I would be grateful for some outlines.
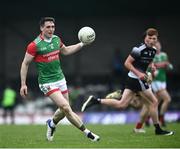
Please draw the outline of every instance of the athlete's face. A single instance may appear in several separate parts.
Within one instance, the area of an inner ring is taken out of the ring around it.
[[[159,53],[161,50],[161,45],[159,41],[157,41],[155,45],[156,48]]]
[[[45,25],[40,27],[40,28],[42,32],[42,36],[46,38],[51,38],[53,36],[55,29],[55,25],[53,21],[47,21],[43,24]]]
[[[151,47],[155,46],[155,45],[157,41],[157,36],[155,35],[151,36],[147,35],[146,36],[144,40],[145,44],[149,47]]]

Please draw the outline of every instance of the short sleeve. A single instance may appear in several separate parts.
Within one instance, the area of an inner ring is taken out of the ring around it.
[[[140,56],[140,52],[138,48],[136,47],[134,47],[131,52],[130,55],[135,59],[136,59]]]
[[[62,40],[61,36],[59,36],[59,44],[60,42],[59,47],[62,48],[64,44]]]
[[[27,47],[27,48],[26,52],[31,55],[34,56],[35,56],[37,51],[36,46],[37,45],[33,42],[31,42]]]
[[[162,52],[162,60],[164,61],[168,61],[168,57],[166,53],[164,52]]]
[[[60,48],[62,48],[64,44],[65,43],[63,43],[61,38],[59,38],[60,40]]]

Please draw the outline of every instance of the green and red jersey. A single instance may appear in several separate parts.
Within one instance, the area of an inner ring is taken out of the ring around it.
[[[60,38],[54,34],[50,42],[43,39],[41,35],[39,35],[35,40],[28,45],[27,49],[27,53],[33,56],[34,56],[34,61],[36,65],[38,72],[38,80],[39,84],[49,83],[51,82],[55,82],[64,78],[64,75],[61,68],[60,60],[59,56],[61,48],[63,45]]]
[[[157,73],[154,79],[154,81],[158,81],[165,82],[166,80],[166,68],[157,68]],[[156,54],[153,61],[155,64],[158,63],[164,62],[168,61],[168,57],[166,53],[165,52],[161,52],[158,54]]]

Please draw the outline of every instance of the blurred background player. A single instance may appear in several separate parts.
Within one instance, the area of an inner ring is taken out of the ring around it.
[[[168,56],[165,52],[161,50],[162,48],[160,41],[158,41],[155,46],[156,46],[157,50],[157,52],[154,58],[154,63],[156,67],[156,71],[153,74],[153,76],[152,89],[159,101],[159,120],[162,126],[166,126],[164,118],[165,112],[166,112],[171,101],[171,98],[167,90],[167,71],[171,70],[173,69],[173,65],[169,62]]]
[[[60,66],[59,54],[68,55],[72,54],[80,50],[85,44],[81,42],[73,45],[67,46],[64,45],[61,40],[58,36],[54,35],[55,27],[55,19],[51,17],[43,17],[40,21],[40,28],[41,32],[39,36],[27,46],[26,54],[22,63],[20,72],[21,80],[21,84],[20,93],[23,98],[26,98],[28,92],[26,83],[26,79],[29,65],[33,60],[36,64],[38,72],[38,80],[39,86],[41,91],[53,101],[58,107],[58,108],[54,115],[52,119],[47,119],[47,131],[46,136],[48,141],[52,141],[53,139],[56,126],[60,120],[61,120],[65,117],[76,127],[83,132],[87,137],[93,141],[97,141],[101,138],[96,135],[86,128],[80,118],[72,110],[69,103],[69,98],[67,86],[66,82],[65,77]]]
[[[16,92],[10,85],[9,83],[4,90],[3,92],[3,96],[2,103],[1,102],[3,109],[3,115],[4,123],[7,124],[8,124],[8,114],[10,117],[10,123],[13,124],[14,124],[15,120],[14,121],[15,116],[14,114],[14,110],[16,103]]]
[[[127,58],[124,64],[125,66],[129,71],[128,75],[124,92],[123,92],[121,100],[111,99],[103,99],[97,98],[91,95],[85,102],[82,107],[81,111],[84,111],[86,108],[96,104],[101,104],[113,107],[115,108],[124,109],[130,104],[130,102],[136,93],[140,94],[143,98],[144,106],[145,104],[147,108],[153,121],[155,129],[155,134],[158,135],[171,135],[175,132],[162,130],[159,124],[158,115],[158,101],[156,97],[154,95],[149,85],[149,81],[150,81],[149,77],[146,73],[148,66],[151,65],[153,71],[155,68],[153,64],[153,59],[156,53],[156,48],[154,48],[156,41],[157,43],[158,37],[158,32],[155,28],[150,28],[146,30],[144,38],[144,43],[139,46],[133,48],[132,51]]]

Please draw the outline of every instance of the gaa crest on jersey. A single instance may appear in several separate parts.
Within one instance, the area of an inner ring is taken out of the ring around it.
[[[45,93],[49,92],[51,89],[50,85],[40,85],[41,92],[42,91]]]
[[[46,87],[48,92],[49,91],[51,90],[51,87],[49,86]]]
[[[47,47],[44,47],[40,48],[40,51],[44,51],[47,50]]]

